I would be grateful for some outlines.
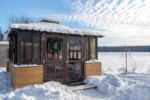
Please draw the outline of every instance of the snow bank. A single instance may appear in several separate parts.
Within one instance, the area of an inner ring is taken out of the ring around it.
[[[6,72],[6,67],[0,67],[0,72]]]
[[[0,68],[0,100],[82,100],[86,99],[89,100],[93,99],[89,97],[81,94],[80,92],[74,93],[76,92],[72,92],[72,88],[69,87],[58,82],[52,82],[54,81],[47,82],[43,84],[29,86],[22,88],[14,90],[11,87],[11,80],[10,73],[6,72],[5,71],[3,68]]]
[[[3,99],[16,100],[67,100],[65,99],[70,100],[68,99],[73,100],[74,100],[75,97],[78,98],[77,96],[73,94],[71,90],[70,91],[68,87],[61,84],[57,82],[48,82],[46,83],[45,83],[41,85],[36,85],[30,86],[20,89],[18,89],[14,91],[10,92],[10,94],[5,98]]]
[[[11,85],[11,80],[10,73],[6,73],[6,68],[0,68],[0,100],[4,100],[3,99],[6,95],[8,92],[12,90]]]
[[[37,85],[28,86],[20,89],[13,90],[11,87],[10,77],[10,73],[4,72],[4,71],[0,71],[0,100],[149,100],[150,96],[150,76],[148,75],[113,75],[109,74],[102,76],[91,76],[87,78],[84,82],[88,84],[87,85],[95,86],[95,85],[99,86],[97,90],[90,90],[82,91],[72,92],[73,87],[69,88],[71,87],[62,84],[58,82],[52,82],[54,81],[47,82],[43,84]],[[76,90],[75,86],[74,89]]]
[[[136,76],[128,75],[130,76],[124,75],[117,76],[115,75],[111,75],[110,73],[110,75],[103,77],[99,76],[93,76],[89,77],[84,81],[85,83],[98,86],[99,96],[100,94],[103,99],[116,100],[149,100],[150,96],[150,89],[149,91],[150,86],[149,84],[150,80],[150,76],[142,76],[134,75]],[[145,82],[146,80],[148,81],[147,83]]]
[[[87,78],[84,82],[88,84],[94,85],[98,86],[98,90],[102,93],[105,94],[114,95],[115,91],[118,92],[116,90],[117,88],[122,86],[120,78],[116,77],[118,76],[111,75],[106,76],[108,77],[104,76],[106,77],[102,76],[104,77],[94,76],[96,77],[91,76]]]
[[[3,100],[7,99],[5,100],[83,100],[85,99],[90,100],[93,98],[87,97],[78,92],[76,93],[71,91],[73,90],[67,86],[62,84],[58,82],[55,82],[51,81],[40,85],[38,85],[29,86],[19,89],[17,89],[14,91],[9,92],[3,99]]]

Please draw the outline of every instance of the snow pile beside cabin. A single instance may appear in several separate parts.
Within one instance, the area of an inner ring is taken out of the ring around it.
[[[40,23],[36,23],[22,24],[11,24],[10,27],[12,29],[18,29],[27,30],[31,30],[43,32],[51,32],[60,34],[64,34],[79,35],[83,35],[81,36],[86,35],[99,36],[103,36],[99,33],[101,32],[88,30],[82,30],[74,28],[69,27],[61,24],[50,23],[42,22],[38,22]]]
[[[56,82],[50,81],[43,84],[29,86],[22,88],[14,90],[11,88],[11,84],[10,79],[11,81],[10,73],[3,71],[5,70],[0,68],[0,100],[85,100],[83,99],[91,100],[92,98],[86,96],[81,94],[82,93],[76,92],[78,93],[72,92],[72,88],[69,87],[58,82]]]
[[[84,82],[91,85],[94,85],[98,86],[98,90],[99,94],[100,95],[102,99],[109,100],[149,100],[150,96],[150,80],[150,76],[148,75],[118,75],[120,76],[113,75],[109,74],[111,75],[103,76],[92,76],[87,78]]]
[[[9,42],[7,41],[0,41],[0,45],[9,45]]]
[[[0,68],[0,100],[4,100],[2,99],[7,96],[5,95],[10,91],[12,91],[11,84],[11,77],[10,73],[8,73],[6,72],[6,68]]]
[[[81,96],[74,93],[66,86],[61,84],[62,83],[54,82],[48,82],[46,83],[45,83],[41,85],[36,85],[30,86],[20,89],[18,89],[9,93],[7,97],[3,99],[16,100],[81,100],[86,99]]]

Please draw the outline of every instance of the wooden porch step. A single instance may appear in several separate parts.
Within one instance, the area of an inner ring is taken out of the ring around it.
[[[72,89],[72,92],[78,92],[76,91],[86,90],[97,89],[98,87],[99,86],[89,85],[88,85],[82,81],[83,82],[78,82],[70,84],[67,85]]]
[[[86,90],[97,89],[99,87],[97,86],[92,86],[90,87],[86,87],[78,89],[72,90],[72,92],[81,91],[82,90]]]

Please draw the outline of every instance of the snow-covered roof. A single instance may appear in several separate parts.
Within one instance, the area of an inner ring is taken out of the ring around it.
[[[16,29],[27,30],[31,30],[43,32],[52,32],[62,34],[66,34],[79,35],[83,35],[81,36],[86,35],[98,36],[102,37],[101,36],[103,37],[99,31],[84,30],[73,28],[60,24],[53,23],[40,22],[38,23],[21,24],[11,24],[10,27],[12,29]]]
[[[7,41],[0,41],[0,45],[9,45],[9,42]]]

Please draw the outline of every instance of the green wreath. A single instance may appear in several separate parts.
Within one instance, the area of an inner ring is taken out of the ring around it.
[[[50,39],[48,43],[48,50],[50,50],[51,48],[52,52],[59,52],[61,50],[62,46],[62,40],[57,38],[52,38],[54,39]],[[57,48],[54,48],[56,47],[54,46],[56,42],[57,44]]]

